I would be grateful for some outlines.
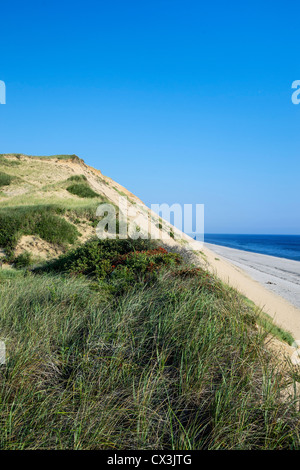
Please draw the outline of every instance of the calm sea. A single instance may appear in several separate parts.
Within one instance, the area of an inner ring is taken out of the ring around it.
[[[300,261],[300,235],[249,235],[223,234],[205,234],[204,238],[205,242],[228,247],[258,253],[284,258]]]

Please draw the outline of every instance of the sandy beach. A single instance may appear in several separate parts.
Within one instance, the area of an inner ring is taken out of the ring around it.
[[[254,302],[274,319],[276,323],[292,333],[296,340],[300,340],[300,262],[271,256],[234,249],[222,246],[205,243],[203,251],[212,270],[224,281],[236,288]]]

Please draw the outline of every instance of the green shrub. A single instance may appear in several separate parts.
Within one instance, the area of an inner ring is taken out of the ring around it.
[[[43,267],[38,269],[40,271],[53,272],[66,272],[74,274],[82,274],[99,278],[105,277],[107,269],[106,262],[109,262],[109,266],[112,267],[112,260],[117,258],[120,255],[124,255],[136,251],[149,250],[157,247],[156,243],[150,240],[143,240],[139,239],[135,240],[128,239],[122,240],[118,239],[114,240],[110,239],[102,240],[95,239],[87,242],[83,245],[52,261],[48,263]]]
[[[181,263],[182,259],[177,253],[169,253],[164,249],[159,247],[157,248],[148,250],[131,252],[126,254],[120,255],[112,259],[111,264],[106,274],[106,281],[109,282],[112,287],[112,293],[116,294],[120,294],[134,286],[145,283],[148,285],[152,284],[157,278],[160,271],[164,268],[175,266]]]
[[[14,265],[17,269],[22,268],[24,268],[30,266],[32,262],[32,257],[30,253],[29,252],[26,252],[22,253],[14,259]]]
[[[74,184],[68,187],[67,188],[67,192],[68,190],[71,194],[76,195],[82,198],[91,198],[100,197],[100,195],[96,193],[86,184],[82,183],[83,184],[77,183],[79,184]]]
[[[58,215],[64,212],[62,208],[54,206],[23,206],[16,208],[6,208],[0,210],[0,246],[6,248],[8,252],[11,252],[22,235],[37,235],[46,241],[62,245],[67,244],[71,244],[75,242],[79,234],[76,228]]]
[[[37,269],[36,272],[64,272],[73,275],[85,275],[95,279],[103,286],[103,281],[111,286],[111,293],[118,294],[128,289],[137,283],[149,283],[156,279],[158,273],[163,267],[174,266],[180,263],[181,259],[179,255],[174,253],[168,253],[165,249],[158,247],[154,242],[147,240],[97,240],[88,242],[84,245]]]
[[[74,181],[76,182],[87,181],[87,180],[86,176],[82,174],[83,175],[74,175],[70,177],[69,177],[67,181]]]
[[[10,185],[13,179],[13,177],[5,173],[1,172],[0,173],[0,187],[5,186],[6,186]]]

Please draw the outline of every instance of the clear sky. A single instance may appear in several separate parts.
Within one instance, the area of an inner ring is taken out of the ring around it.
[[[0,80],[4,80],[7,88],[7,105],[0,105],[0,153],[23,153],[40,155],[63,154],[77,154],[88,163],[128,188],[146,203],[205,203],[206,232],[221,233],[259,233],[300,234],[299,196],[300,152],[300,106],[292,105],[292,81],[300,79],[299,42],[300,32],[300,1],[255,0],[251,1],[149,0],[23,1],[11,1],[1,3]]]

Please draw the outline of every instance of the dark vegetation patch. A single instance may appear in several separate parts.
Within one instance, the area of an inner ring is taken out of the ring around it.
[[[90,188],[88,184],[84,183],[75,183],[75,184],[68,186],[67,189],[71,194],[78,196],[82,198],[101,198],[101,196],[95,192]]]
[[[0,171],[0,187],[6,186],[10,185],[14,178],[12,176]]]
[[[25,251],[26,252],[22,253],[14,258],[14,267],[18,269],[22,268],[26,268],[30,266],[32,262],[32,256],[29,252]]]
[[[158,272],[163,268],[169,266],[175,266],[181,262],[181,257],[177,254],[168,252],[152,241],[139,239],[135,240],[128,239],[124,240],[93,240],[76,249],[71,251],[55,260],[35,270],[38,273],[46,272],[67,273],[73,276],[85,275],[97,282],[99,287],[105,285],[107,292],[113,295],[122,293],[138,283],[145,283],[153,282],[157,277]]]
[[[67,181],[71,181],[74,182],[72,181],[78,182],[87,181],[87,180],[86,176],[82,174],[83,175],[74,175],[70,177],[69,177]]]
[[[70,244],[75,242],[79,234],[76,228],[60,216],[64,211],[61,207],[51,206],[23,206],[15,208],[4,208],[0,210],[0,246],[6,249],[6,254],[11,255],[19,240],[22,235],[38,235],[44,240],[48,242],[61,245]]]

